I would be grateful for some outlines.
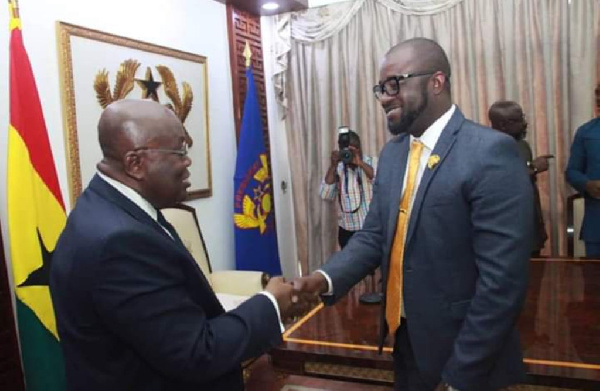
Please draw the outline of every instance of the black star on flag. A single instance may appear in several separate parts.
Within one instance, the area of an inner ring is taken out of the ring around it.
[[[29,274],[27,278],[22,284],[18,285],[18,287],[36,286],[49,286],[49,278],[50,268],[52,260],[53,252],[49,252],[45,246],[38,228],[37,232],[38,238],[42,255],[42,266]]]
[[[159,101],[157,90],[162,83],[154,80],[152,72],[150,67],[147,67],[146,73],[145,75],[145,79],[135,79],[135,80],[143,91],[142,96],[143,100],[144,99],[150,98],[159,103]]]

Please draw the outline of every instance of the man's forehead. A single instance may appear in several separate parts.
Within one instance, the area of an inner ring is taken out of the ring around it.
[[[418,57],[414,55],[414,51],[409,48],[398,48],[392,52],[388,53],[383,59],[380,65],[380,76],[384,79],[390,76],[405,73],[419,72],[423,70],[419,69],[421,62]]]
[[[517,106],[510,106],[500,111],[501,115],[508,118],[521,117],[523,116],[523,112],[521,108]]]

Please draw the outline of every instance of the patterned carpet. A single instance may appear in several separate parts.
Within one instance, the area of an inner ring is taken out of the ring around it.
[[[507,391],[579,391],[577,390],[566,388],[559,388],[542,386],[524,385],[520,385],[518,386],[511,387],[506,390]]]
[[[525,385],[521,385],[517,386],[511,387],[504,391],[579,391],[574,389],[558,388],[541,386]],[[329,391],[321,388],[313,388],[301,386],[285,385],[280,391]]]

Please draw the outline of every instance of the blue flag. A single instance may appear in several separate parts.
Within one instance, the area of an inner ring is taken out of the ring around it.
[[[273,206],[272,183],[263,136],[261,117],[253,75],[249,67],[246,71],[247,83],[247,89],[241,126],[238,151],[234,179],[234,225],[236,252],[236,266],[238,270],[250,270],[266,272],[272,275],[281,275],[281,268],[279,258]]]

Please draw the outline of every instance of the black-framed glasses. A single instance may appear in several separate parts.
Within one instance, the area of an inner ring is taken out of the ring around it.
[[[375,85],[373,88],[373,92],[376,99],[380,100],[384,93],[390,96],[394,96],[398,94],[400,90],[400,84],[406,80],[414,77],[427,76],[431,76],[437,72],[420,72],[418,73],[409,73],[392,76],[380,83]]]
[[[136,148],[132,151],[152,151],[162,153],[174,154],[179,156],[183,158],[187,156],[188,156],[188,148],[187,144],[184,144],[181,149],[166,149],[160,148],[140,147]]]

